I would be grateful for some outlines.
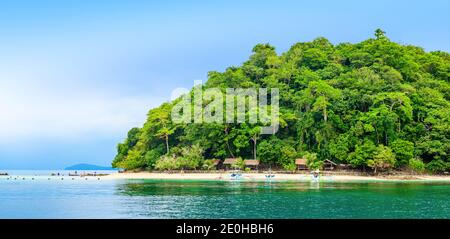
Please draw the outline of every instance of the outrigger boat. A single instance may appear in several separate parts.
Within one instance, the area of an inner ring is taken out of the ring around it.
[[[270,180],[274,178],[275,176],[276,175],[271,172],[271,168],[270,167],[268,174],[265,175],[265,178],[268,180]]]
[[[231,173],[230,175],[230,179],[233,180],[238,180],[242,179],[242,175],[239,171],[235,170],[237,171]]]
[[[313,182],[319,182],[320,176],[320,171],[318,170],[316,170],[311,173],[311,178]]]

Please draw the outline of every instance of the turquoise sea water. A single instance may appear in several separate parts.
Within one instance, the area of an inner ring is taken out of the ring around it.
[[[276,182],[262,182],[186,181],[136,180],[108,180],[95,177],[84,178],[60,177],[47,177],[47,172],[41,173],[24,173],[16,179],[0,176],[0,218],[450,218],[450,183],[396,182],[383,183],[377,182],[340,183],[326,182]]]

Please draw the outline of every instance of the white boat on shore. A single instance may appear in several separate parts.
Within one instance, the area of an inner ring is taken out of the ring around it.
[[[319,182],[320,178],[320,173],[317,169],[316,171],[311,172],[311,178],[312,182]]]
[[[242,175],[241,173],[237,171],[238,172],[232,172],[230,175],[230,179],[233,180],[241,180],[243,176]]]

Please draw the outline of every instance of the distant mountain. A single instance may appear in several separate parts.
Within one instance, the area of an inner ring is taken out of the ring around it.
[[[111,167],[107,167],[95,165],[89,164],[77,164],[65,168],[65,170],[117,170]]]

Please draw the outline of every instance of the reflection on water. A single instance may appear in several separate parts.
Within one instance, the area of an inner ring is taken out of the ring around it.
[[[450,189],[450,185],[446,184],[414,183],[381,183],[377,182],[357,183],[326,183],[296,182],[178,182],[136,180],[117,185],[117,194],[135,198],[134,202],[127,201],[126,205],[130,207],[130,213],[140,217],[175,218],[448,218],[450,214],[450,196],[446,191]]]
[[[45,179],[8,181],[0,178],[0,218],[450,218],[450,184],[442,183],[413,183],[399,182],[395,183],[365,182],[354,183],[310,182],[287,182],[269,181],[261,182],[239,181],[177,181],[143,180],[49,180]]]

